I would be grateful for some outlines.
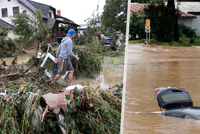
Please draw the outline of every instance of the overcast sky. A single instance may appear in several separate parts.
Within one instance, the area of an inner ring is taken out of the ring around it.
[[[45,4],[49,5],[53,7],[57,10],[61,10],[61,16],[65,17],[73,21],[77,24],[85,24],[84,20],[88,18],[91,18],[94,11],[95,9],[96,11],[97,7],[97,6],[99,2],[99,12],[101,13],[103,12],[103,8],[105,4],[105,0],[32,0],[34,1]],[[95,11],[95,15],[97,12]]]

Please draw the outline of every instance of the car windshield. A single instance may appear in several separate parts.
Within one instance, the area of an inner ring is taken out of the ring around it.
[[[162,96],[163,101],[165,102],[180,101],[186,100],[184,101],[190,100],[190,98],[187,93],[181,92],[169,92],[171,91],[164,93]]]

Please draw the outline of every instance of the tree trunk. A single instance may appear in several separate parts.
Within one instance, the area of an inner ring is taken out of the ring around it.
[[[171,12],[172,12],[172,16],[174,19],[174,40],[177,41],[179,40],[178,23],[178,11],[175,10],[175,4],[174,0],[168,0],[167,7],[170,8]]]

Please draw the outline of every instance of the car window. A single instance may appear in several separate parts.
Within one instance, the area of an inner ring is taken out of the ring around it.
[[[163,101],[165,102],[169,102],[183,100],[190,100],[189,96],[187,96],[189,95],[183,92],[167,92],[163,94],[162,97]]]
[[[168,116],[180,118],[183,118],[183,115],[179,113],[169,113],[165,115]]]
[[[192,117],[193,116],[185,115],[185,118],[188,119],[196,119]]]

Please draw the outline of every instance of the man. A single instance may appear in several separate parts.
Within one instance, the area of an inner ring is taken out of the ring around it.
[[[74,70],[70,60],[70,57],[72,57],[76,59],[78,62],[79,58],[77,56],[76,57],[72,51],[73,44],[72,40],[74,37],[76,32],[74,31],[76,30],[70,29],[68,32],[67,36],[63,38],[60,45],[57,50],[56,57],[54,62],[57,63],[58,61],[58,73],[55,77],[54,79],[57,81],[58,79],[66,73],[66,71],[69,71],[68,76],[68,86],[72,86],[72,82]]]

